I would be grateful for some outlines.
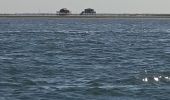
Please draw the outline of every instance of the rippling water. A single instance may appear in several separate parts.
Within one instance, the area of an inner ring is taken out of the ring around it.
[[[170,32],[170,19],[0,19],[0,100],[170,100]]]

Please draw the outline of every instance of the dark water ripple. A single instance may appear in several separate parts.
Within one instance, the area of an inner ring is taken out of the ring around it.
[[[0,100],[169,100],[170,88],[170,19],[99,19],[101,20],[93,19],[0,19]]]

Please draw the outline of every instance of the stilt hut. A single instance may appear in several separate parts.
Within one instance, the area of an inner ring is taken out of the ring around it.
[[[66,8],[61,8],[63,9],[59,9],[61,10],[57,12],[57,14],[62,15],[68,15],[72,13]]]
[[[85,11],[82,11],[80,15],[92,15],[96,14],[96,11],[94,9],[88,8],[86,9],[83,10]]]

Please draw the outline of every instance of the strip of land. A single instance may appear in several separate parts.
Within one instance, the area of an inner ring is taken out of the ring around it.
[[[170,18],[170,14],[98,14],[88,15],[72,14],[65,15],[53,14],[44,13],[38,14],[40,13],[36,13],[34,14],[0,14],[0,18]]]

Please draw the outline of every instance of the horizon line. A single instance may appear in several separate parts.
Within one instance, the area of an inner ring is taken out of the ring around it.
[[[117,15],[115,14],[120,15],[126,14],[129,15],[127,14],[132,15],[156,15],[154,14],[163,15],[170,15],[170,13],[97,13],[93,15],[101,15],[99,14],[104,15],[104,14],[108,15],[106,14],[111,15]],[[29,13],[31,12],[25,13],[20,12],[18,13],[0,13],[0,15],[6,14],[13,15],[27,14],[53,14],[58,15],[58,13],[50,13],[44,12],[38,13],[40,12],[36,13],[37,12],[33,13],[35,12]],[[69,13],[71,14],[67,14],[70,15],[76,15],[81,13]]]

